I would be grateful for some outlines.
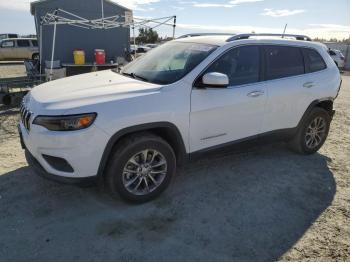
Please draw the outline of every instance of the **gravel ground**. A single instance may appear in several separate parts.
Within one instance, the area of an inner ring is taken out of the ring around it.
[[[17,109],[9,109],[6,115],[0,115],[0,256],[3,261],[213,261],[350,261],[350,80],[350,76],[344,76],[344,85],[335,106],[337,113],[333,121],[329,138],[319,153],[311,156],[300,156],[288,151],[284,145],[271,145],[252,149],[243,153],[234,153],[207,158],[192,163],[179,173],[168,190],[158,200],[142,205],[131,205],[118,200],[113,200],[95,188],[82,188],[54,183],[40,178],[26,165],[23,152],[20,148],[16,128],[18,117]]]

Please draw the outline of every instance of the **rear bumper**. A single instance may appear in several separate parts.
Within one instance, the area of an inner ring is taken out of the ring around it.
[[[28,149],[25,149],[25,156],[28,164],[37,174],[46,179],[48,179],[57,182],[68,184],[91,184],[96,182],[97,181],[97,177],[79,178],[75,178],[63,177],[51,174],[45,171],[43,167],[41,165],[29,151]]]

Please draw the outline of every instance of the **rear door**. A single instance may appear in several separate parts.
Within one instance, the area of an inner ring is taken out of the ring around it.
[[[321,98],[323,90],[328,90],[330,81],[331,78],[328,73],[323,72],[328,68],[324,60],[317,50],[310,48],[302,48],[304,56],[306,74],[305,75],[305,83],[306,83],[304,87],[308,94],[308,98],[310,101],[310,103],[316,100]]]
[[[198,78],[197,82],[201,82],[202,76],[206,73],[216,72],[226,74],[229,78],[229,87],[213,87],[200,88],[200,83],[196,83],[192,91],[191,98],[190,129],[190,146],[192,152],[249,137],[254,136],[260,133],[265,108],[266,96],[265,84],[261,82],[260,65],[261,58],[260,53],[260,46],[247,46],[235,47],[224,54],[218,59]]]
[[[311,102],[310,92],[309,88],[314,84],[305,79],[305,68],[303,54],[301,48],[292,46],[274,45],[269,45],[264,47],[265,53],[265,77],[268,95],[268,100],[266,112],[262,128],[262,133],[278,130],[292,128],[297,126],[301,117]]]
[[[32,58],[33,54],[36,53],[38,54],[39,53],[38,40],[34,39],[32,40],[31,41],[31,51],[30,58]]]

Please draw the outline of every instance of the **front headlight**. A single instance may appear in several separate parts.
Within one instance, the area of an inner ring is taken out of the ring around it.
[[[73,115],[61,116],[38,116],[34,119],[33,124],[42,126],[52,131],[70,131],[79,130],[87,128],[92,125],[96,118],[97,114],[95,113],[90,113],[88,114]]]

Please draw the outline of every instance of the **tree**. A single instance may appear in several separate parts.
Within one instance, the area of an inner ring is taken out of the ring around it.
[[[350,37],[347,39],[344,38],[342,42],[348,44],[350,44]]]
[[[138,37],[136,37],[136,40],[137,44],[155,43],[158,41],[159,37],[158,38],[158,33],[151,28],[140,28]]]

